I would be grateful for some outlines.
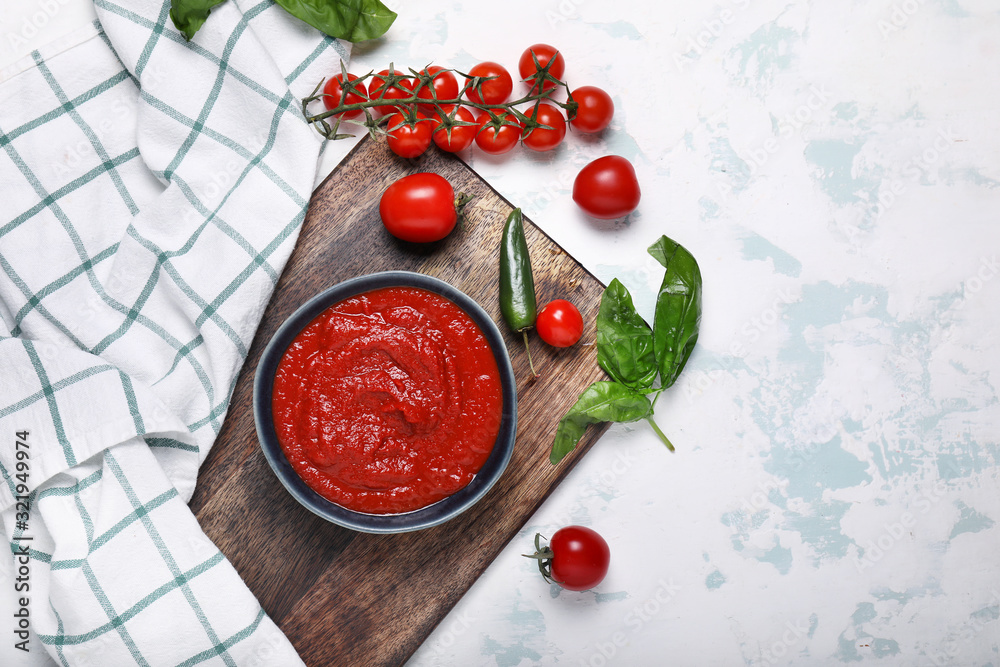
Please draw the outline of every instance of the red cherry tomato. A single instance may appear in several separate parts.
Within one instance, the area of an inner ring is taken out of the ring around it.
[[[539,560],[539,566],[543,576],[548,580],[553,581],[565,589],[575,591],[582,591],[590,589],[601,583],[607,575],[610,563],[610,550],[608,544],[596,531],[583,526],[571,525],[560,529],[553,535],[549,545],[545,547],[540,546],[540,534],[535,537],[536,553],[530,556]]]
[[[558,108],[549,103],[541,102],[537,106],[537,112],[525,112],[530,119],[534,113],[534,120],[543,125],[548,126],[553,129],[537,128],[527,130],[522,140],[523,144],[534,151],[547,151],[556,148],[563,140],[566,134],[566,119]]]
[[[586,214],[599,219],[612,219],[625,216],[636,209],[640,200],[640,189],[634,168],[627,159],[613,154],[595,160],[584,167],[575,178],[572,195],[574,200]]]
[[[528,82],[532,88],[532,92],[537,92],[538,86],[536,79],[537,73],[552,61],[547,71],[549,75],[561,80],[565,70],[565,61],[562,55],[552,46],[545,44],[535,44],[524,51],[519,59],[518,68],[521,79]],[[542,91],[552,90],[556,84],[546,79],[542,84]]]
[[[455,204],[455,193],[450,183],[443,177],[435,173],[422,172],[403,177],[389,186],[380,198],[379,211],[383,224],[392,235],[404,241],[417,242],[431,242],[440,240],[447,236],[456,225],[458,214]]]
[[[449,115],[454,110],[457,105],[439,105],[436,109],[432,104],[429,111],[420,111],[419,113],[425,117],[430,118],[434,123],[435,127],[441,124],[443,117]],[[418,105],[418,108],[425,108],[429,105]]]
[[[447,152],[459,152],[469,147],[474,141],[479,128],[479,124],[471,125],[453,125],[450,129],[450,137],[448,129],[440,123],[433,135],[433,139],[439,148]],[[459,107],[453,119],[475,124],[476,120],[472,112],[465,107]]]
[[[603,90],[593,86],[583,86],[571,92],[574,101],[579,105],[570,121],[575,130],[586,133],[594,133],[602,131],[610,124],[614,113],[614,104],[610,95]]]
[[[406,121],[402,114],[395,113],[389,117],[387,124],[387,142],[390,149],[400,157],[409,158],[414,158],[423,154],[431,144],[435,122],[418,113],[416,121],[411,123]]]
[[[536,329],[540,338],[546,343],[555,347],[569,347],[578,342],[582,336],[584,327],[583,319],[578,309],[569,301],[562,299],[558,299],[549,303],[539,311],[536,320]]]
[[[432,77],[431,86],[423,85],[417,90],[417,96],[422,99],[431,100],[449,100],[458,98],[459,88],[456,76],[450,71],[438,66],[429,66],[423,71]],[[428,116],[435,114],[434,104],[421,104],[417,107]]]
[[[485,111],[481,112],[477,118],[479,129],[475,140],[478,147],[486,153],[497,155],[509,152],[516,144],[523,130],[521,123],[511,114],[505,112],[501,109],[495,109],[494,113],[503,120],[516,124],[503,124],[498,127],[491,123],[490,115]]]
[[[330,79],[325,83],[323,100],[327,110],[331,110],[341,104],[341,100],[345,93],[344,88],[343,75],[340,74]],[[343,104],[355,104],[360,103],[367,99],[367,89],[363,81],[359,81],[356,75],[348,73],[348,82],[353,82],[353,92],[348,92]],[[335,115],[348,119],[356,118],[365,113],[360,108]]]
[[[513,89],[513,83],[512,78],[508,70],[498,63],[490,61],[485,61],[474,66],[469,73],[473,77],[478,77],[482,79],[478,90],[474,87],[470,87],[465,94],[472,102],[490,105],[501,104],[507,101]]]
[[[412,94],[412,82],[408,80],[401,80],[394,85],[386,87],[386,77],[390,74],[389,70],[382,70],[370,80],[368,90],[371,99],[388,101],[409,98]],[[373,111],[379,115],[388,115],[398,111],[398,107],[391,104],[372,106]],[[403,75],[397,69],[391,72],[396,75]]]

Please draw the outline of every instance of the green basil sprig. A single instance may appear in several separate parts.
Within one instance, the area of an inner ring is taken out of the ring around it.
[[[671,452],[675,448],[652,418],[655,402],[660,393],[674,384],[686,364],[697,341],[701,316],[702,280],[698,264],[688,250],[664,235],[647,250],[666,270],[657,295],[652,328],[636,312],[629,291],[615,278],[603,292],[597,319],[597,356],[599,365],[610,377],[611,381],[597,381],[586,389],[558,424],[550,455],[551,464],[557,464],[576,446],[590,424],[605,422],[633,422],[645,419]]]
[[[360,42],[376,38],[384,34],[398,15],[389,9],[379,0],[274,0],[291,14],[330,36],[352,42]],[[202,26],[212,9],[226,0],[171,0],[171,17],[175,25],[189,41]]]

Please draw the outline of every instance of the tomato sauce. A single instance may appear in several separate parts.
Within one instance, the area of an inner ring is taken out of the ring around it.
[[[497,364],[483,333],[469,315],[451,301],[426,289],[407,287],[389,287],[369,291],[337,303],[316,317],[291,343],[280,362],[274,383],[273,402],[274,422],[280,444],[293,469],[316,493],[346,508],[372,514],[402,513],[425,507],[460,490],[470,482],[491,453],[502,419],[502,392]]]

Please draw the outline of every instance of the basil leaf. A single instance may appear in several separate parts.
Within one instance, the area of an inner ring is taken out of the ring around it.
[[[588,425],[603,422],[633,422],[648,416],[652,408],[649,399],[616,382],[599,381],[593,383],[586,389],[558,424],[550,455],[551,464],[556,464],[572,451],[584,434]]]
[[[203,26],[213,8],[226,0],[171,0],[170,16],[174,24],[183,35],[187,41],[191,40],[196,32]]]
[[[615,277],[603,292],[596,323],[597,360],[601,368],[614,380],[634,389],[643,390],[650,388],[655,380],[658,372],[654,348],[653,331],[637,312],[627,288]]]
[[[376,38],[384,34],[398,15],[389,9],[379,0],[276,0],[277,4],[285,8],[288,12],[330,36],[352,42],[359,42]]]
[[[647,251],[665,267],[666,271],[657,295],[653,326],[654,348],[661,380],[661,388],[669,387],[675,382],[695,347],[700,327],[701,309],[702,277],[696,260],[684,247],[665,236],[661,236]]]

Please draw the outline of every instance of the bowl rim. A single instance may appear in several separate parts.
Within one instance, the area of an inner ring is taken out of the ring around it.
[[[517,425],[516,383],[507,348],[499,328],[478,302],[450,283],[430,275],[411,271],[393,270],[360,275],[337,283],[310,297],[279,325],[262,352],[255,371],[252,402],[258,442],[272,470],[286,490],[306,509],[334,524],[360,532],[381,534],[407,532],[439,525],[462,513],[485,495],[501,476],[512,457]],[[411,287],[424,288],[450,300],[470,316],[485,336],[496,361],[500,377],[503,408],[500,429],[489,457],[470,483],[455,493],[426,507],[400,514],[369,514],[348,509],[325,498],[309,487],[294,470],[281,449],[273,423],[272,397],[274,376],[288,346],[304,328],[329,307],[347,298],[382,287]]]

